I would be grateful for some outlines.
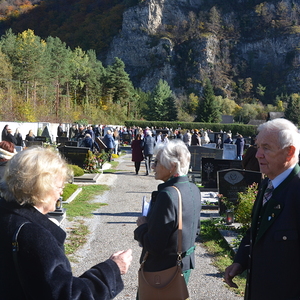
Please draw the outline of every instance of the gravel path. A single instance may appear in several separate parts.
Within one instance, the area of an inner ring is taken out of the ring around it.
[[[94,217],[86,220],[90,228],[91,233],[88,242],[80,249],[75,253],[74,257],[77,261],[72,263],[73,271],[76,277],[81,274],[87,269],[100,261],[106,260],[111,254],[119,250],[125,250],[129,248],[133,249],[133,261],[127,274],[123,276],[125,288],[115,299],[120,300],[130,299],[134,300],[137,288],[137,274],[139,266],[139,258],[141,249],[133,238],[133,232],[136,227],[136,219],[140,214],[143,195],[150,199],[152,190],[156,190],[157,186],[161,182],[155,180],[153,174],[145,177],[145,168],[143,162],[140,171],[140,175],[135,175],[133,162],[131,162],[131,154],[128,152],[127,154],[118,158],[119,164],[117,173],[111,174],[102,174],[98,179],[98,183],[112,186],[109,191],[94,200],[109,204],[94,212]],[[242,297],[238,297],[225,286],[221,275],[211,263],[211,258],[201,243],[197,243],[196,252],[196,269],[192,273],[189,284],[190,299],[195,300],[242,300]],[[72,225],[65,220],[61,226],[65,229]]]

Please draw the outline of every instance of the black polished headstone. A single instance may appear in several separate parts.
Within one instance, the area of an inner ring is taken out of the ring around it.
[[[65,146],[68,146],[79,147],[79,142],[77,141],[67,141],[66,143],[65,141]]]
[[[45,142],[46,142],[46,137],[42,136],[36,136],[34,140],[36,141]]]
[[[84,167],[84,162],[87,156],[89,149],[90,148],[84,147],[79,147],[63,146],[65,147],[60,147],[58,148],[60,153],[64,156],[69,163],[72,164],[76,165],[82,168]]]
[[[202,173],[201,171],[202,185],[206,188],[217,188],[217,172],[221,170],[230,169],[242,169],[242,161],[240,160],[230,160],[222,159],[206,158],[202,158]]]
[[[225,170],[218,171],[218,193],[223,195],[226,199],[234,204],[237,204],[238,192],[245,192],[246,188],[254,183],[260,183],[262,179],[262,173],[254,171],[243,170],[235,169],[231,169]],[[222,214],[224,213],[226,208],[223,204],[219,202],[219,213]]]
[[[124,144],[125,142],[129,144],[131,144],[132,138],[131,134],[128,133],[124,134],[123,132],[122,136],[122,140]]]
[[[69,141],[69,138],[67,137],[62,136],[60,137],[56,137],[56,142],[57,144],[61,144],[62,146],[65,145],[67,144],[65,143]]]

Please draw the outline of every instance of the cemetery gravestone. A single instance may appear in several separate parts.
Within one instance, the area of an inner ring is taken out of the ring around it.
[[[65,147],[60,147],[58,148],[60,153],[64,156],[69,163],[72,164],[76,165],[82,168],[84,167],[84,162],[87,156],[89,149],[90,148],[84,147],[79,147],[63,146]]]
[[[230,169],[228,170],[224,170],[218,171],[218,192],[223,195],[226,199],[234,204],[238,203],[237,202],[238,196],[238,192],[244,192],[248,186],[253,184],[254,182],[259,184],[262,179],[262,173],[254,171],[243,170],[235,169]],[[219,213],[222,214],[225,212],[225,208],[224,204],[219,202]]]
[[[79,142],[77,141],[67,141],[66,143],[65,141],[65,146],[68,146],[79,147]]]
[[[202,163],[201,165],[202,158],[217,158],[221,159],[223,155],[223,150],[221,149],[210,148],[199,146],[189,146],[188,148],[191,154],[191,163],[192,171],[201,171]]]
[[[35,141],[25,141],[26,147],[37,146],[43,146],[43,143],[46,142],[46,137],[40,136],[36,136],[34,140]]]
[[[242,161],[240,160],[228,160],[222,159],[206,158],[202,158],[202,171],[201,175],[202,181],[202,185],[206,188],[217,188],[217,172],[221,170],[230,169],[242,169]]]
[[[223,159],[228,159],[235,160],[237,158],[237,154],[236,145],[234,144],[229,144],[225,143],[224,145],[223,143]]]
[[[216,143],[208,143],[210,144],[205,144],[201,146],[203,147],[215,149],[216,147]]]
[[[66,143],[67,142],[69,141],[68,137],[60,136],[62,137],[56,137],[56,142],[57,144],[61,144],[61,146],[64,146]]]
[[[95,141],[98,145],[101,150],[105,150],[107,147],[101,138],[97,137],[95,140]]]
[[[131,134],[128,133],[124,134],[123,132],[122,137],[123,144],[124,143],[131,144],[132,137]]]

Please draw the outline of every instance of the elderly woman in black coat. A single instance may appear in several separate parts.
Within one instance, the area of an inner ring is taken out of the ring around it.
[[[68,179],[70,170],[65,162],[58,153],[50,149],[40,148],[30,148],[16,154],[8,163],[4,177],[0,184],[0,188],[3,198],[0,198],[0,283],[0,291],[1,299],[12,300],[34,299],[73,300],[112,299],[122,290],[123,286],[121,275],[127,272],[131,259],[131,250],[115,253],[107,260],[94,266],[79,277],[74,277],[68,260],[64,253],[64,242],[66,235],[64,231],[47,217],[47,213],[55,210],[56,203],[62,192],[65,181]],[[12,241],[17,232],[18,251],[15,252],[17,260],[13,260]]]
[[[201,206],[201,195],[198,187],[189,181],[187,175],[190,163],[190,153],[183,141],[176,139],[166,144],[159,144],[156,149],[156,157],[153,166],[156,180],[161,180],[165,183],[158,184],[158,190],[153,192],[149,211],[147,217],[139,217],[137,220],[137,227],[134,232],[134,238],[141,244],[143,248],[140,260],[141,263],[146,252],[148,252],[148,256],[144,266],[145,271],[151,272],[164,270],[175,266],[177,258],[178,214],[178,194],[173,185],[178,188],[182,197],[182,230],[183,238],[182,245],[183,251],[182,270],[187,283],[191,270],[195,267],[194,252],[194,244],[199,227],[199,223]]]

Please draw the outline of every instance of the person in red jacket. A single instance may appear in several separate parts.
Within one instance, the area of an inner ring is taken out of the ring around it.
[[[141,163],[144,159],[142,147],[141,134],[137,134],[135,140],[133,140],[131,144],[132,154],[132,160],[135,164],[135,169],[136,175],[138,175],[140,168]]]

